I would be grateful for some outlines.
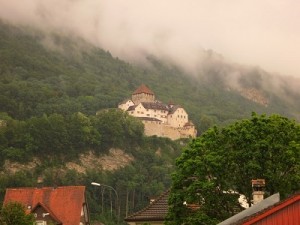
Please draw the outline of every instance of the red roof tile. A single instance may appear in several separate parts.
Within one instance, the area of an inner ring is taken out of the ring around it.
[[[52,211],[52,209],[51,211],[48,207],[41,203],[36,203],[38,204],[27,213],[34,213],[37,208],[42,207],[46,212],[50,213],[50,217],[54,220],[59,224],[63,224],[62,223]]]
[[[136,89],[133,93],[133,95],[137,94],[141,94],[142,93],[154,95],[154,92],[149,89],[145,84],[142,84],[141,86]]]
[[[82,207],[85,202],[85,186],[67,186],[65,187],[59,187],[55,188],[51,187],[35,188],[25,188],[7,189],[6,194],[4,200],[4,204],[5,204],[11,201],[17,201],[24,204],[26,208],[35,208],[39,204],[53,213],[55,217],[65,225],[72,225],[80,223],[81,213]]]

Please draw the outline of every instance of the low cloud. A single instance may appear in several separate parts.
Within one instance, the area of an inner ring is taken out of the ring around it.
[[[0,18],[17,25],[33,26],[46,31],[53,31],[78,36],[95,45],[109,51],[115,56],[128,60],[138,60],[147,53],[174,61],[190,71],[194,71],[199,68],[199,63],[209,48],[221,54],[228,60],[242,64],[259,66],[269,71],[289,75],[300,76],[300,68],[298,64],[300,57],[300,30],[298,22],[300,21],[300,2],[296,0],[267,0],[263,1],[257,0],[246,1],[234,0],[227,1],[207,0],[167,0],[161,1],[151,0],[112,0],[108,1],[100,0],[30,0],[23,1],[14,0],[0,0]]]

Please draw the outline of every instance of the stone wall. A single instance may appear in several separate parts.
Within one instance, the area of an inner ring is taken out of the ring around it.
[[[157,121],[143,121],[144,125],[145,125],[144,132],[146,136],[152,136],[154,135],[162,137],[167,137],[173,140],[184,138],[195,137],[196,135],[195,130],[193,127],[185,128],[175,128],[165,124],[156,122]]]

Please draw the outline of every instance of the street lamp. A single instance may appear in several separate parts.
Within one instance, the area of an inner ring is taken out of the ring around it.
[[[101,187],[101,186],[105,187],[110,188],[114,191],[115,194],[117,199],[117,203],[118,207],[116,207],[118,210],[118,225],[119,223],[120,210],[119,203],[119,199],[117,191],[111,186],[103,184],[102,184],[95,182],[91,182],[91,185]]]

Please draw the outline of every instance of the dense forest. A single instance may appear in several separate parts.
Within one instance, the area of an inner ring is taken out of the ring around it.
[[[299,98],[298,94],[290,93],[290,101],[285,101],[273,93],[262,90],[269,99],[269,103],[267,107],[246,99],[236,91],[227,87],[223,75],[236,69],[221,62],[204,64],[197,74],[190,75],[182,69],[171,63],[160,60],[152,56],[147,56],[147,63],[140,65],[129,63],[114,57],[107,51],[94,47],[75,37],[66,37],[54,33],[46,34],[28,27],[15,27],[0,21],[0,166],[2,170],[6,161],[27,163],[37,158],[43,163],[29,171],[19,171],[8,175],[4,172],[0,172],[0,201],[2,200],[7,187],[36,186],[38,177],[43,176],[43,186],[60,185],[87,185],[88,197],[92,218],[97,218],[109,225],[148,204],[149,196],[158,194],[170,187],[170,175],[173,171],[175,158],[179,156],[182,148],[189,140],[172,141],[165,138],[143,136],[143,123],[115,109],[118,103],[129,97],[140,84],[145,83],[155,92],[157,98],[165,102],[172,100],[175,104],[180,104],[186,109],[200,134],[214,124],[225,125],[238,119],[249,117],[252,111],[269,114],[274,112],[299,119],[300,104],[293,100]],[[65,162],[76,161],[81,153],[92,151],[97,155],[106,154],[110,148],[120,148],[134,157],[134,161],[129,165],[117,171],[91,170],[83,174],[65,168]],[[258,84],[263,72],[257,67],[240,71],[248,78],[240,79],[243,86],[261,88]],[[120,198],[118,203],[112,204],[112,194],[107,191],[104,198],[98,189],[90,185],[91,181],[100,181],[116,188]],[[109,211],[111,203],[116,211],[117,204],[121,204],[121,216],[119,219],[115,210],[113,214]],[[100,199],[106,199],[101,205]]]

